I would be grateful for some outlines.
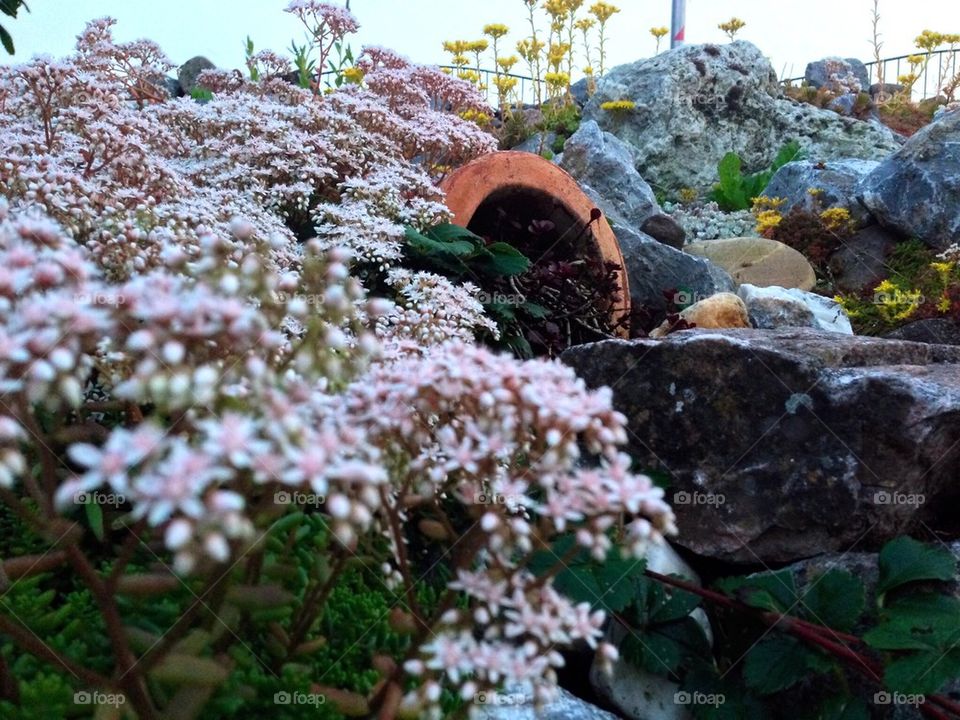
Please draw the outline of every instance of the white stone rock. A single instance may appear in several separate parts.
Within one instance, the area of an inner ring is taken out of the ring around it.
[[[749,284],[742,284],[737,293],[747,306],[751,322],[759,329],[773,329],[781,327],[812,327],[823,331],[850,335],[854,335],[849,319],[841,306],[835,301],[826,297],[797,289],[789,289],[775,286],[767,287],[759,287]]]

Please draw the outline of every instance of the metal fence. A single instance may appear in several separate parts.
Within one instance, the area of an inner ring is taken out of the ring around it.
[[[496,71],[488,69],[463,68],[441,64],[440,69],[449,71],[454,74],[461,70],[478,73],[489,105],[496,108],[498,104],[498,92],[493,82],[497,75],[518,79],[518,85],[512,92],[510,103],[535,104],[537,93],[536,85],[538,81],[531,77],[517,74]],[[545,88],[541,88],[545,92]]]
[[[921,100],[934,97],[940,93],[943,84],[957,77],[960,67],[958,59],[960,49],[932,51],[925,65],[921,67],[921,71],[917,80],[913,87],[913,100]],[[912,66],[908,60],[913,54],[909,54],[882,60],[865,63],[871,84],[882,82],[893,85],[899,84],[899,78],[911,72]],[[804,76],[781,81],[785,84],[801,83],[805,80]],[[916,55],[922,55],[927,59],[928,53],[917,52]]]

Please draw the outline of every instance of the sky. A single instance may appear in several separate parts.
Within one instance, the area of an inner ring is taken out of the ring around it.
[[[119,40],[148,38],[158,43],[177,65],[196,55],[205,55],[220,67],[242,67],[244,39],[250,34],[257,48],[286,49],[292,40],[303,41],[303,31],[297,20],[283,11],[289,0],[29,0],[30,13],[23,12],[15,21],[0,15],[0,22],[13,34],[18,54],[11,60],[0,50],[0,62],[19,62],[37,54],[66,55],[87,20],[108,15],[119,21],[114,33]],[[737,37],[755,43],[769,58],[780,77],[802,76],[806,63],[832,54],[869,60],[872,55],[870,15],[874,0],[688,0],[687,43],[723,42],[726,36],[715,26],[735,15],[748,23]],[[526,34],[526,12],[523,0],[351,0],[351,8],[363,27],[351,41],[354,50],[366,44],[387,46],[420,63],[441,64],[448,60],[440,45],[443,40],[480,38],[483,25],[498,21],[512,28],[507,40],[511,46]],[[960,3],[941,0],[879,0],[884,57],[903,55],[913,50],[913,38],[926,28],[947,32],[960,32]],[[608,67],[652,56],[656,44],[648,28],[670,25],[671,0],[612,0],[623,10],[610,21],[608,47]]]

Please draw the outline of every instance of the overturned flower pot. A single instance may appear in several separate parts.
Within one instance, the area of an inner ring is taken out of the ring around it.
[[[513,151],[505,151],[485,155],[458,169],[444,179],[440,187],[446,194],[446,203],[453,215],[453,222],[487,238],[511,241],[510,233],[525,234],[531,261],[536,265],[541,262],[552,262],[552,256],[563,243],[574,249],[582,247],[584,257],[573,258],[573,262],[591,262],[604,269],[614,289],[608,302],[609,326],[615,334],[625,337],[629,335],[630,294],[623,256],[617,239],[609,225],[571,176],[549,161],[535,154]],[[532,252],[529,245],[531,235],[537,243]],[[537,233],[542,232],[542,240],[537,241]]]

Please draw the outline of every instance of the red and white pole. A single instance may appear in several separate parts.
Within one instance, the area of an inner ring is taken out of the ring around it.
[[[672,5],[671,49],[685,44],[686,6],[686,0],[673,0]]]

